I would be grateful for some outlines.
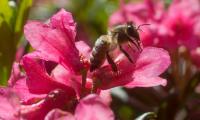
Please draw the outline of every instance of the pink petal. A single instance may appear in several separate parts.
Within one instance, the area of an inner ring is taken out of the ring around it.
[[[130,63],[129,61],[125,60],[122,61],[117,64],[118,70],[119,68],[119,73],[114,73],[111,68],[110,65],[108,65],[99,69],[95,72],[93,76],[96,79],[94,80],[98,80],[97,84],[99,88],[103,89],[103,90],[112,88],[118,86],[122,86],[132,81],[133,80],[132,75],[134,71],[135,65]]]
[[[8,86],[10,87],[18,94],[20,98],[20,102],[22,102],[24,104],[30,104],[43,98],[47,95],[45,94],[35,94],[30,92],[28,87],[26,83],[26,78],[22,78],[24,79],[20,79],[15,82],[12,86]]]
[[[149,22],[149,21],[146,20],[155,19],[160,19],[163,13],[164,9],[163,3],[162,5],[161,3],[163,2],[158,2],[157,0],[157,3],[152,1],[153,0],[145,0],[145,2],[143,3],[134,4],[130,3],[123,6],[123,11],[121,10],[114,12],[111,16],[109,20],[109,25],[112,26],[117,24],[121,24],[126,22],[128,21],[132,21],[138,25],[141,24]]]
[[[60,29],[65,33],[69,40],[73,41],[71,42],[75,41],[76,31],[76,23],[74,21],[71,13],[66,11],[63,9],[62,8],[59,12],[54,15],[53,16],[50,20],[50,26],[53,28]]]
[[[64,84],[64,85],[72,87],[76,92],[77,95],[80,95],[81,91],[81,76],[77,76],[73,74],[72,74],[70,70],[68,70],[62,66],[61,65],[57,65],[59,66],[56,66],[52,72],[53,73],[51,75],[53,79],[57,82]]]
[[[39,95],[40,94],[34,94],[30,93],[28,86],[26,84],[26,77],[20,72],[19,65],[18,63],[14,63],[13,66],[11,73],[10,80],[9,78],[8,85],[11,89],[12,87],[12,90],[16,92],[20,98],[21,102],[28,104],[32,103],[30,102],[33,101],[40,99],[45,97],[44,96],[43,94]]]
[[[133,77],[141,76],[150,77],[154,77],[158,76],[164,72],[169,66],[171,63],[170,57],[168,52],[165,50],[161,48],[152,47],[148,47],[144,49],[143,49],[142,53],[139,56],[135,64],[137,64],[136,65]]]
[[[72,88],[76,91],[77,97],[78,98],[80,97],[81,93],[83,93],[81,84],[82,80],[82,76],[79,76],[72,73],[71,72],[69,69],[67,69],[60,65],[58,65],[52,70],[51,74],[51,78],[55,81],[59,83],[63,84]],[[89,82],[87,78],[86,87],[89,91],[91,89],[90,85],[91,87],[90,80]],[[87,92],[90,93],[90,91]],[[86,92],[85,90],[84,93]]]
[[[64,91],[60,89],[58,89],[51,91],[46,97],[46,98],[42,100],[41,101],[31,105],[23,105],[21,108],[21,113],[23,116],[25,118],[29,120],[43,120],[47,113],[53,109],[56,108],[64,109],[67,107],[64,105],[69,105],[70,107],[70,102],[73,98],[74,100],[73,96],[70,96],[67,91]]]
[[[112,100],[111,94],[110,90],[101,90],[100,93],[100,95],[99,95],[102,100],[103,103],[109,106],[111,104]]]
[[[84,41],[79,41],[75,43],[76,47],[80,52],[83,56],[89,60],[91,51],[91,47],[87,45]]]
[[[170,57],[168,53],[168,52],[163,49],[159,48],[147,47],[149,48],[145,48],[139,56],[135,64],[136,64],[134,73],[132,77],[135,79],[124,86],[131,88],[134,87],[150,87],[154,86],[161,85],[165,86],[167,84],[166,80],[159,77],[158,76],[164,72],[169,66],[171,64]]]
[[[13,87],[13,88],[20,97],[20,102],[24,104],[31,104],[42,99],[47,95],[45,94],[31,93],[33,92],[29,90],[29,88],[26,83],[26,79],[25,79],[18,81]]]
[[[61,64],[67,68],[69,68],[75,72],[80,72],[80,69],[82,69],[82,65],[80,62],[79,52],[78,51],[75,46],[75,43],[70,39],[68,37],[64,32],[59,29],[54,29],[49,27],[49,26],[39,22],[33,21],[31,21],[26,24],[24,28],[24,31],[26,39],[30,42],[31,46],[39,52],[37,53],[40,58],[45,60],[48,61],[53,61]]]
[[[123,9],[115,12],[110,18],[109,23],[110,26],[112,26],[125,23],[128,21],[138,22],[140,21],[140,22],[144,21],[143,19],[148,16],[147,6],[144,4],[125,4],[127,5],[123,5]]]
[[[166,79],[165,79],[158,77],[154,77],[150,78],[146,77],[139,77],[141,78],[137,77],[134,81],[130,82],[124,86],[128,88],[139,87],[147,87],[158,86],[159,85],[166,86],[167,82]]]
[[[114,120],[114,115],[111,109],[106,105],[102,102],[102,100],[96,95],[92,94],[82,99],[76,108],[75,113],[75,118],[78,120]]]
[[[11,91],[10,90],[5,88],[6,90],[5,89],[4,94],[0,94],[0,101],[1,99],[0,106],[0,119],[5,120],[19,120],[20,118],[20,110],[19,112],[20,106],[19,99],[16,94]]]
[[[19,63],[15,62],[14,61],[12,68],[10,77],[8,81],[8,84],[11,86],[18,80],[25,77],[22,75],[21,76],[21,72],[19,67]]]
[[[63,111],[59,109],[53,109],[53,110],[49,112],[46,116],[44,120],[75,120],[74,116],[70,113],[65,111]]]
[[[23,68],[25,69],[27,76],[27,85],[30,91],[31,92],[37,94],[46,94],[50,92],[52,90],[59,88],[67,91],[73,96],[76,94],[72,88],[65,85],[54,80],[50,77],[42,66],[35,60],[26,56],[24,56],[22,61],[23,63]]]

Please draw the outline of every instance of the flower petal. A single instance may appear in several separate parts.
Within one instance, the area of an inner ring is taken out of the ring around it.
[[[63,66],[59,65],[57,67],[56,66],[54,70],[53,70],[51,75],[53,79],[57,82],[64,84],[64,85],[72,87],[76,92],[77,95],[80,95],[81,91],[81,76],[76,76],[70,72],[70,70],[65,69]],[[66,79],[67,78],[69,79]]]
[[[80,61],[79,53],[75,46],[75,43],[70,39],[68,37],[64,32],[59,29],[51,28],[49,26],[39,22],[33,21],[29,22],[25,25],[24,31],[26,39],[30,42],[31,46],[38,51],[38,56],[47,61],[53,61],[62,64],[64,67],[69,68],[75,72],[80,72],[80,70],[83,67]]]
[[[32,104],[32,103],[41,99],[45,97],[47,95],[45,94],[35,94],[30,92],[29,89],[29,88],[26,83],[26,78],[22,78],[24,79],[20,79],[15,82],[12,86],[8,86],[10,87],[19,95],[20,99],[20,101],[24,104]]]
[[[10,89],[4,88],[0,88],[5,90],[3,95],[1,92],[0,97],[0,101],[1,99],[0,106],[0,119],[5,120],[19,120],[20,118],[20,110],[19,112],[20,106],[19,99],[15,93],[13,93]]]
[[[165,71],[169,66],[171,63],[170,57],[167,51],[161,48],[151,47],[146,47],[139,56],[135,64],[136,65],[133,78],[134,77],[139,76],[151,77],[155,77],[159,75]]]
[[[54,15],[53,16],[50,20],[50,25],[52,28],[61,29],[67,36],[69,40],[74,41],[75,41],[76,31],[76,25],[74,21],[71,13],[66,11],[63,9],[62,8],[59,12]]]
[[[83,41],[79,41],[75,43],[76,47],[80,52],[83,56],[89,60],[91,51],[91,48]]]
[[[52,90],[59,88],[68,91],[73,97],[75,94],[74,90],[70,87],[58,82],[54,80],[49,76],[45,70],[45,68],[40,65],[37,61],[33,59],[28,57],[29,56],[24,56],[22,61],[23,65],[24,70],[25,69],[27,76],[27,85],[30,91],[30,92],[38,94],[46,94],[50,92]]]
[[[76,108],[75,113],[75,118],[78,120],[114,120],[114,115],[112,111],[108,106],[103,103],[101,99],[96,95],[92,94],[82,99]]]
[[[60,89],[56,89],[52,91],[51,91],[44,99],[34,104],[30,105],[23,105],[21,108],[21,113],[23,116],[25,118],[29,120],[36,120],[34,119],[40,120],[44,120],[44,118],[48,112],[55,108],[65,109],[63,108],[67,107],[64,105],[69,105],[72,99],[74,99],[72,95],[71,97],[69,93],[68,95],[68,91],[64,91]]]
[[[109,106],[111,104],[112,100],[111,94],[110,90],[101,90],[99,95],[102,100],[103,103]]]
[[[49,112],[46,116],[44,120],[75,120],[74,116],[70,113],[65,111],[63,111],[59,109],[53,109],[53,110]]]
[[[154,86],[161,85],[165,86],[167,84],[166,80],[159,77],[158,76],[164,72],[169,66],[171,64],[170,57],[167,51],[163,50],[165,49],[150,47],[146,47],[139,56],[136,62],[135,70],[132,77],[134,80],[125,85],[125,86],[130,88],[137,87],[150,87]]]
[[[22,78],[25,78],[23,77],[25,76],[21,75],[19,65],[19,63],[15,62],[14,61],[12,68],[10,77],[8,81],[9,86],[13,86],[11,85],[15,84],[16,81]]]
[[[124,86],[128,88],[139,87],[147,87],[158,86],[159,85],[166,86],[167,82],[166,79],[165,79],[158,77],[154,77],[150,78],[146,77],[139,77],[141,78],[137,77],[139,78],[134,78],[136,79],[132,81],[127,84]]]
[[[14,90],[20,98],[20,101],[23,103],[27,104],[31,104],[33,100],[34,101],[35,101],[39,99],[44,98],[44,94],[34,94],[30,93],[28,86],[26,84],[26,77],[21,73],[19,68],[19,64],[15,62],[13,65],[13,68],[12,69],[10,78],[8,82],[8,85],[11,89],[12,87],[13,92]]]

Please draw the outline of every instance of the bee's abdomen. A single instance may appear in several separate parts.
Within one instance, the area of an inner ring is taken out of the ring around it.
[[[105,35],[103,36],[102,36],[99,38],[97,40],[93,48],[92,53],[90,59],[91,67],[90,65],[90,70],[91,72],[98,68],[102,65],[105,60],[106,56],[106,52],[108,51],[109,45],[109,40],[106,39],[110,39]]]

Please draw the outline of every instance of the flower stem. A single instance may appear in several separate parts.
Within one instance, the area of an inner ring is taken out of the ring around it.
[[[86,71],[85,69],[81,71],[82,75],[82,89],[81,87],[82,90],[81,97],[85,96],[84,95],[86,82],[87,76],[87,69]]]

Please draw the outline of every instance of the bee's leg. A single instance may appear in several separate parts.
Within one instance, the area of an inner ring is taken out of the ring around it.
[[[121,45],[119,45],[120,50],[121,50],[131,63],[133,63],[132,59],[131,58],[127,52],[123,49]]]
[[[118,71],[117,66],[113,60],[112,59],[108,52],[107,51],[106,56],[108,62],[111,66],[113,71],[116,72]]]

